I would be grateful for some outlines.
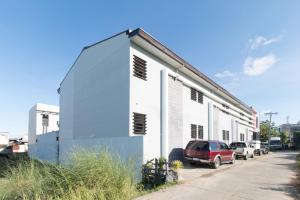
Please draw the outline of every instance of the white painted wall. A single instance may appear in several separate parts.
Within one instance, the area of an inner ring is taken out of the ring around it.
[[[29,153],[30,157],[36,159],[49,162],[56,163],[58,162],[58,152],[59,150],[57,138],[59,134],[58,130],[53,132],[49,132],[45,134],[39,135],[37,135],[37,143],[33,144],[30,144]]]
[[[42,113],[48,114],[49,118],[49,124],[47,128],[47,132],[50,132],[59,130],[58,121],[59,123],[59,107],[57,106],[50,105],[38,103],[31,108],[29,112],[28,136],[28,141],[29,145],[31,144],[35,144],[36,142],[36,136],[39,135],[43,134],[42,117]]]
[[[127,35],[124,33],[84,50],[75,63],[60,86],[60,104],[61,108],[60,117],[61,124],[60,129],[60,139],[59,143],[60,149],[60,161],[65,162],[69,153],[72,153],[75,149],[82,148],[92,150],[97,150],[103,148],[107,148],[113,152],[120,154],[122,158],[134,157],[141,164],[143,152],[143,137],[139,136],[135,137],[130,137],[129,130],[129,121],[133,119],[129,112],[129,41]]]
[[[0,144],[3,145],[7,145],[9,142],[8,137],[8,133],[6,132],[0,132]]]
[[[84,50],[75,63],[60,86],[60,104],[61,108],[60,119],[60,148],[61,162],[65,155],[77,146],[88,148],[99,148],[107,146],[113,151],[119,152],[126,157],[130,155],[140,155],[144,161],[158,157],[163,154],[163,147],[168,137],[162,133],[170,134],[167,124],[167,120],[163,120],[162,116],[170,115],[167,109],[168,95],[162,96],[163,88],[169,88],[161,82],[163,72],[176,77],[184,83],[182,95],[182,107],[183,117],[182,121],[183,135],[180,148],[184,148],[190,139],[191,135],[190,124],[204,125],[204,139],[208,139],[208,107],[210,103],[213,112],[214,106],[220,109],[216,126],[218,131],[213,139],[222,138],[222,129],[232,131],[232,120],[240,122],[240,118],[247,120],[249,115],[236,106],[227,102],[224,98],[217,95],[186,74],[179,73],[171,66],[157,57],[130,41],[127,35],[124,33],[104,41]],[[147,114],[147,132],[145,136],[133,135],[133,112]],[[133,54],[147,61],[147,81],[138,78],[133,75]],[[190,99],[190,86],[204,93],[203,104],[195,102]],[[228,112],[232,115],[222,114],[222,104],[230,105]],[[246,131],[244,126],[238,125],[238,131]],[[216,118],[211,114],[211,121]],[[166,143],[166,149],[171,150]],[[242,112],[246,116],[239,116]]]
[[[62,140],[69,139],[79,139],[94,138],[113,137],[128,136],[129,106],[129,42],[125,33],[88,48],[83,51],[63,82],[61,83],[60,90],[61,122],[60,134]]]
[[[142,113],[147,115],[147,133],[144,137],[144,161],[161,156],[161,147],[160,145],[163,132],[161,128],[163,128],[161,117],[161,113],[164,109],[161,107],[162,95],[162,85],[161,74],[163,70],[167,70],[169,75],[175,76],[184,83],[182,99],[183,107],[183,139],[181,148],[185,148],[186,144],[191,140],[191,124],[203,125],[204,129],[204,139],[208,139],[208,105],[210,102],[212,110],[215,105],[219,110],[217,124],[216,124],[218,132],[212,135],[218,135],[213,138],[222,140],[222,130],[228,130],[230,134],[230,138],[229,143],[237,138],[235,127],[235,121],[249,123],[240,119],[241,118],[249,121],[248,117],[249,115],[234,105],[229,103],[220,97],[214,94],[191,78],[179,73],[175,72],[174,68],[169,65],[135,44],[131,43],[130,54],[130,115],[134,112]],[[147,81],[138,78],[133,75],[133,67],[132,62],[133,54],[147,61]],[[198,103],[190,99],[190,86],[204,93],[203,104]],[[251,128],[239,124],[239,131],[246,132],[246,130]],[[132,136],[132,123],[130,120],[130,133]],[[229,109],[223,108],[222,104],[229,105]],[[221,109],[224,109],[231,114],[223,113]],[[240,112],[245,115],[241,117]],[[212,122],[214,121],[211,115]],[[170,131],[168,134],[172,134]],[[235,139],[233,136],[235,133]]]

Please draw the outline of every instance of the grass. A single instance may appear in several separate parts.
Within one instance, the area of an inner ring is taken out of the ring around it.
[[[57,165],[30,159],[26,156],[18,157],[14,157],[8,160],[0,158],[0,200],[5,199],[43,200],[103,200],[109,199],[127,200],[176,185],[178,182],[164,184],[152,189],[144,189],[142,184],[137,184],[135,174],[134,162],[123,161],[117,156],[112,154],[105,150],[98,152],[93,152],[79,151],[70,155],[69,164],[63,165]]]
[[[19,161],[17,165],[10,165],[4,174],[4,179],[1,180],[0,193],[0,199],[32,199],[36,200],[53,199],[69,200],[108,199],[131,199],[137,195],[138,191],[136,187],[132,166],[127,162],[123,162],[116,156],[106,151],[101,151],[100,153],[84,152],[78,152],[70,156],[70,164],[65,166],[56,165],[30,160]]]

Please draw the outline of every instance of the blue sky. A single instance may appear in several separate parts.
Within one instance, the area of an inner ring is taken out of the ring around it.
[[[213,79],[249,105],[253,106],[260,112],[271,111],[278,111],[280,115],[273,117],[277,124],[285,122],[288,115],[291,123],[300,120],[300,11],[300,1],[270,0],[266,1],[128,1],[12,1],[0,1],[0,127],[0,131],[9,131],[12,136],[20,136],[27,133],[28,111],[36,102],[59,105],[59,97],[56,91],[62,79],[84,46],[96,42],[126,29],[133,29],[141,27],[204,73]]]

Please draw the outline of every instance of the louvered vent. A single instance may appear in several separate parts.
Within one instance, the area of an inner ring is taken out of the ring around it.
[[[191,100],[197,101],[197,90],[193,88],[191,88]]]
[[[133,57],[133,61],[134,71],[133,69],[134,76],[135,76],[144,80],[147,80],[147,67],[146,69],[147,62],[144,60],[135,55]]]
[[[197,137],[197,125],[193,124],[191,124],[191,138],[196,139]]]
[[[146,134],[146,115],[144,114],[137,113],[133,113],[133,133],[136,134]]]
[[[199,125],[198,126],[198,139],[203,139],[204,138],[203,133],[203,126]]]

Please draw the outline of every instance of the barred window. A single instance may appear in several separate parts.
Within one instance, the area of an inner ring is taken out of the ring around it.
[[[196,101],[197,101],[197,90],[193,88],[191,88],[191,100]]]
[[[245,135],[241,133],[240,136],[240,141],[244,141],[245,137],[244,139]]]
[[[147,62],[146,61],[142,59],[137,56],[134,55],[133,58],[133,67],[134,65],[133,73],[134,73],[133,75],[144,80],[147,80],[147,70],[146,66]]]
[[[198,91],[197,90],[198,98],[198,102],[202,104],[203,104],[203,93]]]
[[[193,124],[191,124],[191,138],[196,139],[197,137],[197,125]]]
[[[203,139],[204,138],[203,135],[203,126],[199,125],[198,126],[198,139]]]
[[[137,113],[133,113],[133,133],[136,134],[146,134],[146,115],[144,114]]]
[[[229,141],[229,131],[225,130],[222,130],[222,139],[225,141]]]
[[[191,100],[195,101],[199,103],[203,104],[203,93],[193,88],[189,88],[191,89]]]

